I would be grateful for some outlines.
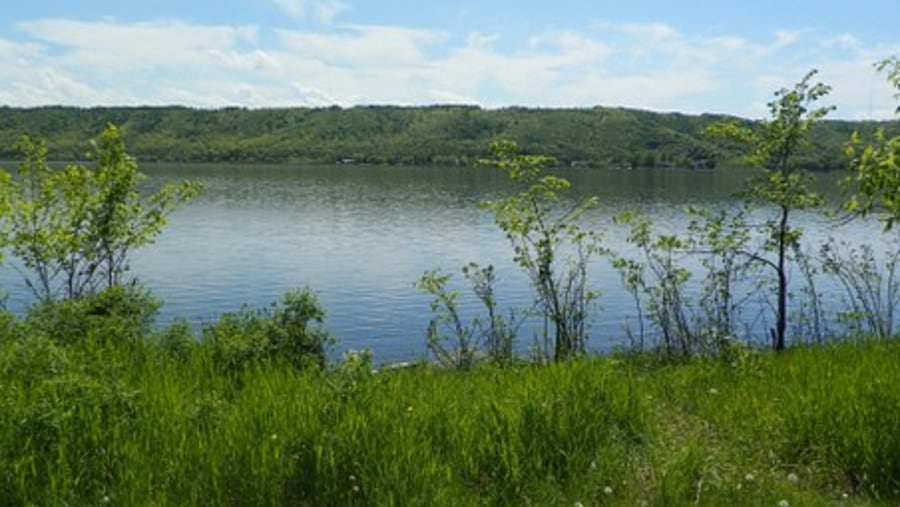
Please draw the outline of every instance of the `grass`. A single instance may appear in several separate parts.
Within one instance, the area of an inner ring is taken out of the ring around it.
[[[174,349],[149,339],[116,344],[94,336],[63,348],[55,340],[8,331],[0,343],[0,505],[711,505],[897,505],[900,491],[900,342],[871,342],[792,350],[780,355],[745,353],[731,363],[700,359],[678,364],[659,362],[647,355],[587,358],[550,366],[480,367],[468,372],[442,371],[427,367],[373,373],[365,361],[352,360],[323,371],[268,360],[249,364],[238,370],[217,365],[215,350],[203,343]]]

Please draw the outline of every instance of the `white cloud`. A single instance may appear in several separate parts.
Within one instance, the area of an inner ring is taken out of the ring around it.
[[[683,110],[687,108],[673,106],[680,98],[703,93],[716,89],[720,84],[716,79],[704,72],[693,72],[687,73],[669,70],[655,72],[651,70],[645,73],[629,75],[588,75],[558,90],[561,98],[565,97],[579,104],[598,104],[609,103],[611,97],[615,97],[615,103],[622,106],[655,110]]]
[[[681,39],[681,34],[674,28],[667,24],[658,22],[648,23],[621,23],[602,20],[594,22],[594,28],[600,31],[607,31],[623,33],[639,41],[645,41],[653,43]]]
[[[19,43],[0,39],[0,59],[6,62],[14,63],[20,65],[27,65],[42,54],[45,48],[39,44],[31,42]]]
[[[771,47],[773,49],[780,49],[796,43],[800,39],[804,32],[801,30],[782,30],[784,29],[775,31],[775,40]]]
[[[231,49],[211,49],[204,52],[205,56],[227,68],[239,71],[256,71],[277,70],[282,67],[282,62],[275,56],[264,50],[256,50],[248,52],[238,51]]]
[[[836,47],[844,50],[853,51],[858,51],[863,49],[863,45],[859,39],[853,35],[848,33],[844,33],[827,39],[822,42],[822,46],[828,48]]]
[[[49,19],[17,24],[25,39],[17,41],[0,39],[0,65],[4,70],[4,85],[0,91],[0,103],[15,105],[64,104],[181,104],[203,107],[234,105],[257,107],[308,105],[475,103],[491,107],[510,105],[543,106],[625,106],[691,112],[711,111],[753,116],[762,115],[774,89],[789,86],[813,66],[822,69],[822,79],[834,85],[833,101],[842,117],[890,117],[893,108],[890,90],[871,68],[871,62],[900,48],[868,47],[853,35],[781,30],[757,41],[735,34],[689,35],[667,24],[598,22],[583,30],[567,29],[542,30],[521,39],[490,33],[455,34],[440,30],[342,23],[305,29],[268,29],[251,26],[198,25],[174,20],[127,24],[107,19],[95,22]],[[282,8],[301,17],[316,17],[315,2],[281,0]]]
[[[57,19],[20,23],[17,27],[35,39],[56,47],[64,56],[58,60],[65,66],[99,69],[109,72],[124,72],[142,68],[171,67],[186,65],[204,66],[208,62],[210,54],[223,49],[256,44],[257,28],[247,26],[239,27],[192,25],[176,21],[145,23],[86,22]]]
[[[0,93],[0,103],[17,105],[30,106],[53,104],[76,104],[83,105],[90,104],[135,103],[134,99],[119,90],[106,89],[102,90],[92,84],[68,73],[49,67],[34,68],[30,73],[16,73]]]
[[[214,26],[190,24],[178,21],[131,23],[118,23],[113,21],[89,22],[60,19],[49,19],[40,21],[24,22],[17,25],[19,29],[39,40],[71,48],[105,52],[112,51],[142,51],[144,45],[151,45],[158,50],[175,49],[173,50],[215,48],[240,42],[255,43],[257,36],[257,28],[250,26]]]
[[[556,31],[542,34],[529,40],[529,45],[534,49],[541,49],[546,48],[552,51],[556,51],[557,57],[565,59],[561,64],[594,63],[606,59],[612,52],[610,46],[598,40],[575,31]]]
[[[494,43],[500,40],[500,34],[486,34],[478,32],[472,32],[466,37],[467,45],[470,47],[482,49],[490,49]]]
[[[283,49],[292,52],[294,56],[303,57],[334,64],[355,65],[359,67],[393,65],[407,65],[421,63],[424,59],[424,52],[427,46],[446,40],[446,35],[440,32],[434,31],[371,25],[345,25],[340,32],[322,32],[277,30]]]
[[[321,23],[331,23],[336,17],[349,9],[347,4],[338,0],[273,0],[276,6],[293,18],[311,18]]]
[[[742,50],[748,46],[748,42],[743,37],[727,36],[722,37],[713,37],[708,40],[709,44],[725,50],[732,51]]]
[[[291,85],[296,94],[296,98],[301,105],[312,107],[330,106],[331,105],[340,104],[341,101],[323,90],[313,88],[309,88],[299,83],[295,83]]]
[[[295,17],[303,17],[306,13],[306,2],[303,0],[274,0],[274,4],[290,16]]]
[[[475,104],[479,102],[476,97],[469,95],[463,95],[455,92],[435,89],[431,90],[428,90],[428,96],[437,104],[451,104],[468,105]]]

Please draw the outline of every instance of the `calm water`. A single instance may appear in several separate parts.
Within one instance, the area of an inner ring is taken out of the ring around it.
[[[266,306],[289,288],[308,286],[316,292],[329,312],[327,327],[340,339],[334,355],[348,349],[371,348],[379,361],[409,360],[425,355],[424,330],[430,317],[429,299],[412,286],[425,270],[439,267],[455,274],[461,289],[460,266],[471,261],[495,265],[498,271],[498,297],[504,305],[525,308],[531,301],[524,276],[513,266],[508,244],[487,213],[477,208],[477,202],[504,195],[510,188],[503,175],[487,169],[447,168],[204,166],[147,166],[141,168],[150,175],[149,187],[173,180],[194,179],[204,182],[206,194],[174,214],[158,243],[134,254],[131,271],[165,301],[161,321],[183,316],[198,325],[243,305]],[[601,204],[585,218],[588,225],[606,231],[607,247],[625,251],[624,230],[612,223],[611,216],[627,209],[644,209],[659,225],[675,232],[685,226],[684,209],[689,205],[724,205],[745,179],[746,173],[725,171],[623,171],[582,169],[561,171],[572,181],[575,196],[598,195]],[[602,310],[592,326],[593,347],[602,349],[622,342],[625,318],[634,312],[630,299],[623,291],[617,274],[603,261],[593,268],[595,283],[603,291]],[[880,237],[876,223],[861,224],[835,229],[816,217],[800,217],[813,241],[831,234],[855,241],[875,241]],[[11,291],[10,308],[19,309],[29,301],[20,277],[9,264],[0,271],[0,285]]]

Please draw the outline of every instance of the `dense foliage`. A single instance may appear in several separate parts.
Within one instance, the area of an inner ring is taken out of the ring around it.
[[[603,107],[587,109],[538,109],[512,108],[493,110],[459,106],[410,107],[374,106],[369,107],[308,109],[304,108],[250,110],[233,107],[219,110],[198,110],[181,107],[122,107],[81,109],[72,107],[0,108],[0,158],[14,158],[13,144],[23,133],[49,140],[49,157],[56,160],[80,160],[91,150],[85,141],[111,123],[124,127],[131,153],[142,161],[291,162],[329,163],[339,162],[405,164],[468,164],[489,155],[488,146],[498,139],[515,139],[525,153],[538,153],[554,157],[564,164],[607,166],[706,167],[736,161],[737,152],[720,149],[702,136],[705,126],[724,118],[710,115],[697,116]],[[855,130],[871,134],[880,124],[830,121],[816,128],[811,134],[812,144],[800,155],[800,165],[812,169],[832,169],[845,166],[841,148]],[[881,124],[890,133],[900,132],[899,122]]]
[[[196,196],[202,188],[196,183],[169,184],[149,195],[142,195],[137,188],[144,176],[139,172],[137,162],[125,152],[125,146],[117,127],[108,124],[95,145],[93,166],[69,165],[59,170],[52,169],[46,161],[47,151],[45,143],[23,136],[16,145],[21,157],[15,178],[9,177],[5,170],[0,169],[0,179],[6,182],[0,192],[3,196],[0,212],[0,247],[7,247],[25,265],[25,281],[39,300],[76,298],[92,293],[101,287],[109,288],[124,283],[130,252],[153,242],[165,225],[169,214],[180,204]]]
[[[297,369],[290,361],[261,354],[253,360],[234,362],[231,345],[215,340],[199,340],[183,325],[137,335],[139,318],[128,325],[128,294],[109,295],[110,315],[97,315],[92,305],[65,309],[70,319],[47,328],[47,307],[21,320],[0,312],[0,505],[712,505],[895,505],[900,496],[900,370],[898,342],[853,343],[773,355],[744,353],[730,362],[698,360],[683,364],[659,363],[650,355],[579,359],[542,367],[481,365],[467,372],[422,367],[374,372],[366,355],[351,354],[330,369]],[[218,332],[233,326],[226,318],[212,325]]]
[[[848,210],[865,214],[876,213],[889,230],[900,217],[900,134],[890,135],[882,128],[877,130],[872,140],[864,141],[865,137],[856,131],[846,149],[846,153],[851,159],[852,176],[847,181],[849,187],[854,189],[855,193],[845,206]],[[894,56],[879,63],[876,67],[887,74],[887,78],[897,91],[895,98],[900,99],[900,57]],[[896,111],[900,115],[900,105]]]

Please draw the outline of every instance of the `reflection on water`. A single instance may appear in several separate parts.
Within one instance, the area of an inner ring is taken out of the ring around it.
[[[150,177],[146,185],[155,186],[170,180],[196,179],[205,183],[205,194],[173,215],[170,224],[156,244],[135,253],[131,271],[165,301],[162,320],[182,316],[197,324],[244,305],[265,306],[292,287],[309,286],[318,294],[329,313],[328,326],[340,339],[336,354],[345,349],[371,348],[380,362],[416,358],[424,355],[424,330],[430,317],[429,299],[412,286],[425,270],[437,267],[454,272],[470,261],[495,265],[499,275],[498,296],[504,305],[526,308],[530,301],[525,277],[514,267],[505,237],[476,203],[501,196],[513,189],[502,174],[488,169],[379,167],[160,166],[143,166]],[[575,196],[598,195],[601,204],[584,219],[591,226],[605,231],[607,247],[625,251],[625,231],[612,223],[612,215],[627,209],[643,209],[661,226],[676,232],[686,225],[684,209],[691,205],[720,205],[728,203],[747,175],[739,171],[589,170],[562,170],[572,182]],[[634,313],[630,298],[622,290],[618,275],[600,261],[592,272],[597,286],[603,291],[602,310],[592,327],[593,345],[601,349],[622,341],[624,317]],[[0,272],[0,285],[11,291],[10,306],[16,311],[29,301],[20,277],[9,264]],[[838,231],[844,239],[877,240],[877,224],[855,224]],[[812,239],[836,233],[816,218],[799,217]]]

